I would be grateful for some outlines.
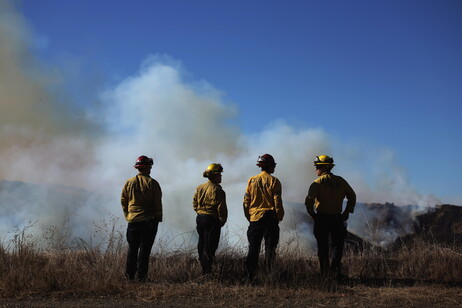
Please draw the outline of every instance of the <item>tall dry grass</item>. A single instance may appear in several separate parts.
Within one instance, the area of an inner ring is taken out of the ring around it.
[[[153,283],[143,285],[125,281],[123,273],[126,255],[126,243],[122,233],[110,227],[106,234],[106,242],[98,245],[78,239],[65,238],[60,234],[49,235],[59,231],[49,229],[46,236],[51,240],[51,244],[45,246],[32,239],[26,228],[15,235],[11,241],[0,244],[0,298],[23,298],[53,294],[60,294],[64,296],[104,296],[113,295],[135,297],[139,296],[138,292],[146,291],[145,286],[155,284],[157,291],[151,290],[150,296],[161,296],[157,293],[186,296],[195,292],[206,294],[228,294],[236,289],[241,293],[251,288],[244,279],[244,255],[231,247],[219,251],[214,266],[214,274],[203,278],[194,248],[169,254],[157,248],[158,253],[152,255],[149,275]],[[343,283],[350,287],[361,286],[425,285],[427,284],[462,285],[462,255],[460,247],[451,247],[420,239],[394,250],[372,247],[361,250],[346,248],[343,263],[343,272],[349,277]],[[284,250],[281,244],[272,273],[260,271],[255,282],[261,292],[262,288],[276,293],[283,289],[293,291],[310,289],[314,292],[335,291],[338,287],[337,282],[325,279],[318,274],[318,264],[316,256],[299,249]],[[249,293],[255,296],[255,289]],[[157,245],[162,240],[155,240]]]

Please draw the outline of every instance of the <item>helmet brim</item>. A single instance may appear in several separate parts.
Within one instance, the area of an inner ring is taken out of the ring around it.
[[[152,168],[152,165],[148,164],[150,165],[134,165],[133,167],[138,169],[139,168]]]

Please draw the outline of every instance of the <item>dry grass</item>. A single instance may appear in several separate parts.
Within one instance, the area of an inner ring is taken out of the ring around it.
[[[231,249],[219,252],[211,277],[200,276],[200,266],[193,251],[185,251],[172,254],[164,253],[153,255],[150,267],[150,278],[154,281],[144,284],[126,282],[123,276],[126,244],[123,237],[112,230],[106,245],[94,247],[80,240],[62,242],[69,246],[56,247],[56,243],[48,247],[42,247],[31,241],[25,231],[17,234],[11,242],[0,246],[0,304],[9,307],[38,306],[58,300],[62,307],[87,306],[115,307],[149,305],[155,307],[172,307],[177,306],[202,307],[206,306],[223,307],[302,307],[306,306],[333,307],[344,307],[354,305],[358,307],[420,306],[437,307],[447,307],[462,306],[462,256],[460,247],[449,247],[420,240],[394,251],[375,248],[355,252],[347,249],[343,264],[348,278],[344,283],[322,279],[318,274],[318,266],[316,256],[306,255],[301,251],[284,251],[280,249],[273,272],[269,274],[260,273],[255,283],[250,286],[244,279],[243,256]]]

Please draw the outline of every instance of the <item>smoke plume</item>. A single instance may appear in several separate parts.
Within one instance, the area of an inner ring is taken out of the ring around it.
[[[393,153],[386,149],[371,150],[369,145],[341,142],[321,128],[295,128],[283,120],[269,123],[251,134],[244,134],[235,123],[240,111],[233,103],[227,101],[225,95],[205,81],[185,81],[185,67],[168,56],[154,55],[146,57],[137,73],[123,79],[94,96],[99,105],[80,104],[61,93],[65,83],[62,73],[39,62],[34,55],[33,34],[20,14],[5,1],[0,4],[0,178],[4,183],[0,188],[0,210],[2,234],[33,221],[41,228],[67,223],[73,235],[88,238],[94,224],[112,215],[123,219],[119,200],[121,189],[126,179],[136,174],[132,166],[137,156],[146,155],[155,158],[152,176],[160,182],[163,191],[164,217],[161,233],[180,234],[194,234],[195,218],[191,202],[196,187],[203,182],[202,171],[212,162],[222,163],[224,170],[222,186],[226,192],[230,217],[226,229],[230,236],[229,243],[245,243],[246,222],[242,209],[242,201],[247,179],[259,172],[256,162],[259,155],[270,153],[276,158],[277,166],[275,174],[283,183],[283,196],[287,212],[282,228],[288,240],[292,234],[302,234],[308,243],[314,242],[306,224],[294,218],[305,213],[303,202],[310,184],[316,177],[311,163],[316,155],[329,154],[335,158],[337,165],[334,170],[348,180],[362,202],[392,202],[396,204],[434,205],[439,202],[436,198],[419,194],[409,183],[404,169],[400,167]],[[41,186],[29,186],[21,183],[34,183]]]

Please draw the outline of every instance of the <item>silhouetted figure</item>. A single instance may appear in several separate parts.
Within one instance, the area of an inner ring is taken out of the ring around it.
[[[140,156],[136,161],[134,167],[138,170],[138,174],[134,177],[127,180],[122,190],[121,201],[123,211],[128,224],[126,235],[129,247],[127,255],[125,275],[130,280],[136,279],[141,282],[147,281],[149,258],[158,228],[158,224],[162,221],[162,192],[159,183],[150,176],[151,169],[153,164],[153,159],[145,156]]]
[[[196,221],[197,226],[196,228],[199,235],[198,246],[198,252],[199,258],[202,268],[203,275],[211,273],[216,250],[218,247],[222,226],[226,223],[227,217],[226,195],[221,186],[223,167],[219,164],[213,163],[208,166],[202,175],[210,180],[198,186],[193,198],[193,208],[197,214]]]
[[[316,157],[314,164],[318,177],[310,186],[305,202],[308,214],[314,219],[314,234],[317,241],[319,262],[322,275],[334,274],[338,279],[341,275],[341,261],[343,253],[344,241],[346,234],[346,222],[350,213],[353,213],[356,201],[356,197],[355,193],[348,183],[341,177],[330,173],[334,165],[334,159],[326,155],[321,155]],[[345,197],[348,199],[345,210],[342,211],[342,205]],[[332,259],[330,262],[329,251],[329,246],[332,246]]]
[[[279,222],[284,218],[284,211],[282,199],[282,186],[279,180],[275,177],[271,175],[275,170],[276,164],[273,157],[269,154],[265,154],[258,158],[257,165],[263,171],[259,174],[250,178],[248,182],[243,204],[245,216],[250,223],[247,233],[249,244],[248,254],[245,263],[247,277],[252,280],[257,270],[261,244],[264,237],[265,243],[265,268],[270,273],[279,239]]]

